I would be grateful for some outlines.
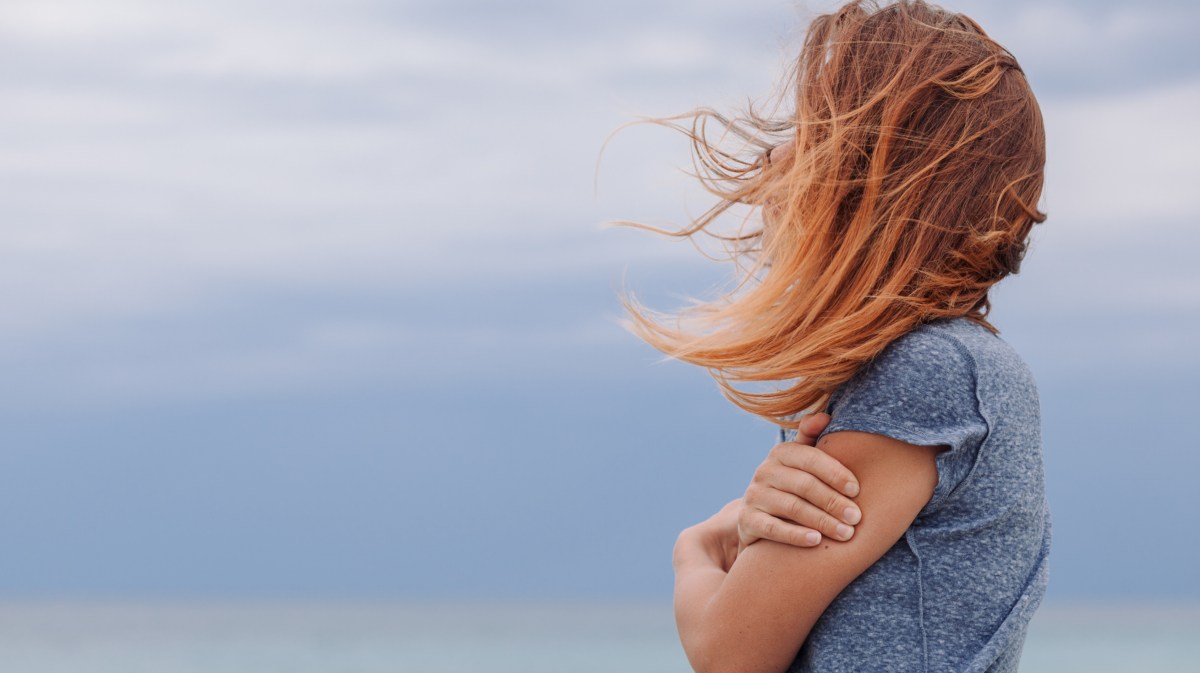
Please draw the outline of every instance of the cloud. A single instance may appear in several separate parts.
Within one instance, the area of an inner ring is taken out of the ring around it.
[[[380,296],[420,286],[435,294],[471,284],[525,291],[532,284],[592,283],[608,297],[622,268],[698,278],[693,250],[642,234],[599,230],[601,220],[624,217],[669,227],[706,208],[710,200],[674,168],[687,165],[686,141],[662,129],[629,129],[610,143],[600,170],[600,196],[592,194],[594,163],[604,137],[632,114],[666,114],[706,103],[729,109],[770,90],[789,55],[800,11],[785,3],[666,3],[632,11],[633,5],[379,3],[155,3],[126,0],[107,4],[11,2],[0,7],[3,57],[23,66],[0,74],[0,125],[7,145],[0,166],[7,189],[0,193],[0,281],[23,292],[8,295],[0,312],[0,336],[14,354],[53,366],[43,344],[101,332],[126,346],[93,352],[83,371],[109,357],[135,368],[143,320],[192,313],[198,321],[262,319],[269,311],[226,308],[267,305],[282,294],[310,302],[311,320],[284,320],[217,345],[181,350],[210,371],[244,371],[238,381],[284,379],[290,366],[307,382],[371,369],[319,337],[348,323],[323,296]],[[1135,86],[1101,91],[1048,78],[1042,96],[1050,140],[1049,222],[1039,235],[1031,263],[1063,271],[1028,299],[1030,311],[1061,305],[1062,297],[1099,296],[1116,306],[1193,301],[1196,276],[1185,267],[1143,263],[1144,271],[1121,281],[1095,270],[1094,260],[1122,260],[1128,250],[1184,249],[1197,243],[1190,224],[1200,212],[1191,111],[1200,103],[1200,81],[1170,64]],[[1002,5],[977,3],[983,22],[1017,41],[1011,45],[1033,72],[1039,62],[1068,73],[1092,67],[1073,54],[1110,50],[1130,68],[1148,68],[1135,52],[1150,42],[1190,44],[1172,25],[1159,32],[1124,6]],[[373,337],[355,347],[383,359],[387,347],[454,340],[424,314],[414,314],[401,331],[392,317],[349,319]],[[573,312],[554,338],[583,346],[609,328]],[[540,333],[497,316],[483,333]],[[1065,37],[1058,43],[1037,37],[1058,23]],[[144,365],[185,375],[177,366],[148,357]],[[176,326],[155,337],[178,342],[187,329]],[[157,387],[136,377],[128,390]]]
[[[4,28],[23,67],[0,80],[8,104],[0,113],[0,126],[11,130],[0,169],[11,188],[0,199],[6,222],[0,254],[8,283],[38,290],[11,302],[3,320],[8,331],[37,332],[103,316],[155,311],[242,283],[245,290],[275,284],[402,284],[423,278],[490,272],[519,277],[579,265],[569,255],[580,231],[595,232],[596,217],[584,207],[590,198],[590,170],[603,133],[616,124],[596,80],[636,65],[667,80],[686,68],[704,70],[709,36],[670,28],[640,27],[612,43],[590,34],[569,50],[563,36],[504,45],[501,35],[486,43],[396,22],[377,22],[362,4],[322,10],[320,3],[276,5],[189,4],[169,9],[153,3],[123,2],[99,14],[86,3],[6,3]]]
[[[1193,187],[1200,183],[1200,168],[1194,158],[1200,151],[1200,137],[1194,132],[1195,120],[1193,112],[1200,104],[1200,79],[1129,94],[1090,96],[1049,102],[1044,107],[1048,140],[1047,208],[1063,212],[1060,221],[1085,229],[1088,236],[1144,236],[1148,229],[1158,229],[1200,217],[1200,193]]]
[[[1114,0],[1094,2],[963,2],[952,7],[977,19],[990,35],[1014,52],[1039,94],[1059,97],[1086,94],[1094,95],[1159,87],[1181,80],[1194,80],[1200,77],[1200,61],[1188,33],[1200,18],[1200,7],[1185,0],[1162,0],[1136,4]]]
[[[90,39],[115,39],[148,32],[162,27],[164,18],[173,15],[163,11],[161,4],[136,0],[115,0],[102,7],[85,0],[53,0],[46,2],[35,0],[11,0],[0,7],[0,32],[11,38],[48,41]]]

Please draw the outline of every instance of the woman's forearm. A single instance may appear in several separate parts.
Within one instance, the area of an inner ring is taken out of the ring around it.
[[[696,529],[688,529],[681,533],[676,543],[673,562],[675,573],[674,608],[677,627],[682,645],[693,669],[698,673],[704,673],[710,669],[711,660],[706,645],[712,641],[706,632],[706,613],[727,575],[723,555],[704,540]]]

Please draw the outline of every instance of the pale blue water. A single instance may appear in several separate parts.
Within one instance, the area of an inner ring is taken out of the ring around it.
[[[7,673],[686,673],[690,672],[676,639],[669,605],[661,603],[636,605],[444,605],[234,603],[54,603],[0,603],[0,671]],[[1161,673],[1200,672],[1200,607],[1097,606],[1044,607],[1031,626],[1021,670],[1026,673],[1059,673],[1067,671]]]

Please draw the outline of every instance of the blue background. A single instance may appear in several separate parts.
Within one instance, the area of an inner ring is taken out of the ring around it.
[[[741,2],[577,3],[379,2],[7,2],[0,10],[0,59],[20,66],[0,70],[0,278],[0,515],[0,597],[27,597],[659,598],[670,594],[669,552],[676,533],[738,495],[775,436],[772,426],[734,410],[705,373],[660,358],[617,325],[623,283],[654,307],[669,309],[721,282],[729,270],[704,260],[690,245],[599,225],[615,217],[676,226],[710,202],[677,168],[688,167],[687,141],[662,129],[635,126],[601,146],[611,130],[638,114],[672,114],[706,103],[728,111],[770,92],[797,46],[805,17],[834,3]],[[1029,362],[1041,386],[1048,476],[1055,527],[1051,598],[1062,600],[1195,601],[1200,458],[1189,423],[1200,401],[1200,273],[1194,259],[1200,201],[1194,110],[1200,107],[1200,60],[1192,35],[1200,10],[1187,2],[1075,2],[956,2],[1018,56],[1042,102],[1050,141],[1045,224],[1038,227],[1023,272],[996,291],[994,321]]]

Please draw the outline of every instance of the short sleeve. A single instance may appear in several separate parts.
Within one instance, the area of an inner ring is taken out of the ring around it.
[[[937,456],[938,482],[933,497],[922,514],[932,512],[965,479],[988,432],[987,424],[979,411],[974,360],[957,340],[930,327],[923,327],[913,331],[894,342],[833,394],[829,408],[831,421],[823,434],[841,431],[858,431],[890,437],[913,445],[950,447]]]

